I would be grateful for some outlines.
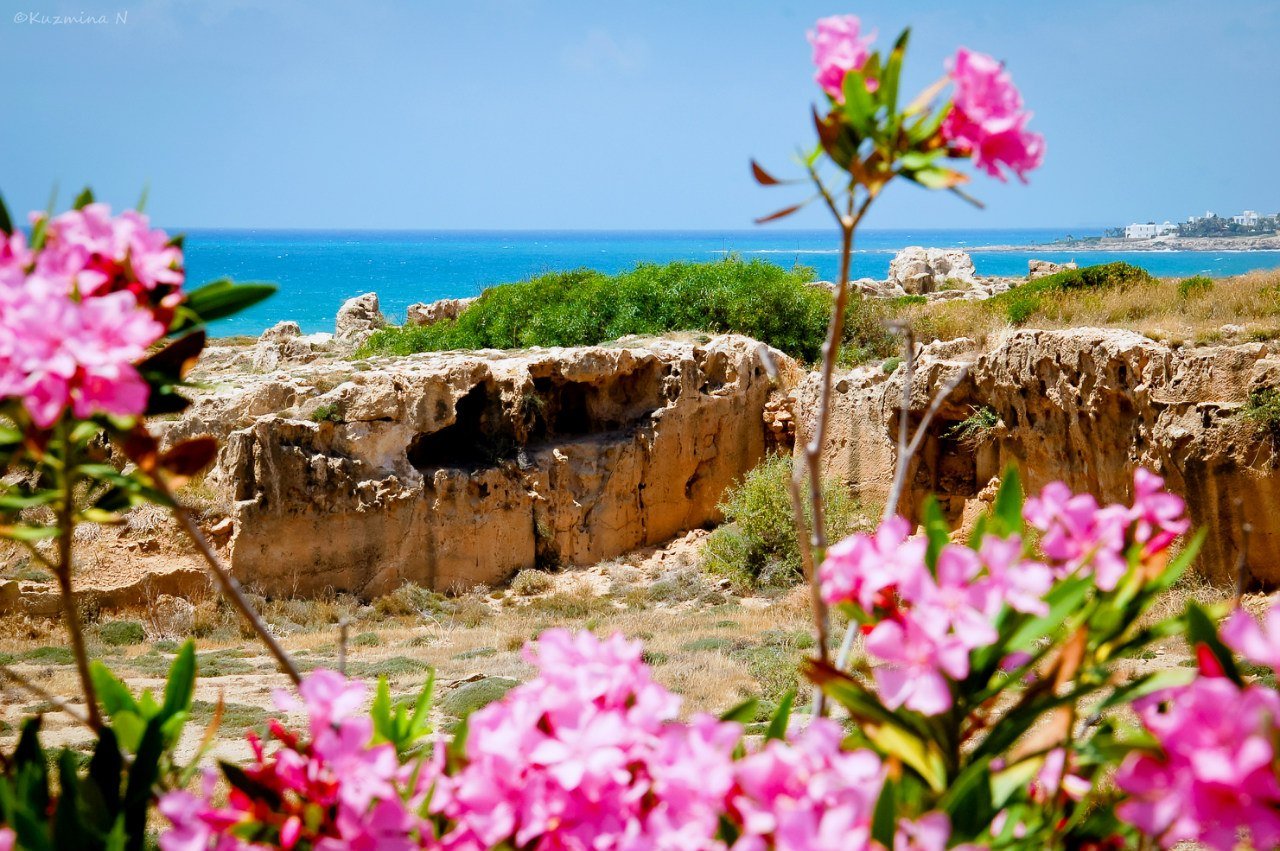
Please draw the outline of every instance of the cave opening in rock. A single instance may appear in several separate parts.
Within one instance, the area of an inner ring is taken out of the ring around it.
[[[470,468],[493,466],[515,455],[518,447],[509,424],[505,422],[488,385],[482,382],[476,385],[455,403],[455,422],[434,432],[419,434],[412,440],[407,450],[408,461],[417,469]]]

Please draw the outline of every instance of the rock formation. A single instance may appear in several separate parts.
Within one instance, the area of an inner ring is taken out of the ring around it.
[[[385,326],[387,322],[380,310],[379,300],[376,293],[370,292],[347,300],[341,307],[337,315],[335,329],[335,336],[338,341],[355,345],[359,345],[374,331]]]
[[[415,325],[431,325],[441,321],[455,319],[476,301],[476,297],[469,298],[448,298],[429,303],[416,303],[409,306],[406,312],[406,324]]]
[[[202,394],[179,420],[162,424],[165,442],[199,434],[218,436],[224,447],[206,482],[232,508],[228,554],[234,573],[266,593],[316,593],[328,587],[372,596],[411,581],[445,591],[501,581],[518,569],[540,565],[593,563],[718,520],[717,504],[726,488],[759,461],[767,446],[764,413],[773,387],[759,343],[728,334],[703,345],[666,339],[575,349],[431,354],[353,362],[317,361],[271,375],[220,376],[220,389]],[[783,382],[798,369],[784,354],[770,352]]]
[[[1077,265],[1074,261],[1060,264],[1055,262],[1037,259],[1029,259],[1029,268],[1028,279],[1033,280],[1060,272],[1069,269],[1076,269]]]
[[[974,353],[968,340],[923,346],[911,391],[910,418],[918,423],[936,389],[971,359],[970,373],[943,405],[911,470],[901,510],[913,518],[925,493],[936,492],[949,519],[962,528],[986,506],[1006,465],[1017,465],[1030,491],[1056,478],[1109,502],[1129,499],[1133,469],[1141,464],[1165,476],[1171,488],[1186,498],[1195,526],[1209,532],[1196,568],[1215,581],[1233,578],[1244,522],[1253,525],[1247,561],[1253,579],[1269,585],[1280,581],[1280,481],[1277,436],[1240,415],[1252,389],[1280,386],[1280,348],[1269,342],[1180,350],[1124,330],[1085,328],[1066,331],[1016,331],[989,352]],[[891,482],[904,369],[887,376],[878,365],[855,369],[837,378],[833,416],[824,453],[827,469],[845,480],[867,505],[884,504]],[[795,392],[799,443],[811,428],[816,406],[816,379],[811,375]],[[984,408],[994,424],[963,436],[955,427]]]
[[[891,261],[888,280],[889,284],[899,286],[908,294],[925,294],[949,287],[957,288],[969,285],[975,279],[975,270],[972,260],[968,254],[960,250],[931,248],[912,246],[900,250]]]

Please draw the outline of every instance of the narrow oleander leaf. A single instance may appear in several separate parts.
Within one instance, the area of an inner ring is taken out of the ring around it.
[[[765,186],[781,185],[783,182],[772,175],[763,168],[756,160],[752,159],[750,163],[753,176],[758,183]]]
[[[11,235],[14,231],[14,226],[8,209],[4,201],[2,193],[0,196],[0,231],[7,235]]]
[[[877,94],[895,122],[899,119],[897,108],[899,93],[901,70],[910,35],[910,27],[902,31],[892,48],[880,79],[880,85]]]
[[[809,203],[807,199],[806,201],[784,208],[766,216],[755,219],[755,224],[762,224],[782,219],[793,214],[801,209]]]
[[[73,204],[73,209],[80,210],[95,202],[95,198],[91,188],[85,187],[75,198]]]
[[[197,663],[194,642],[188,639],[181,647],[170,668],[166,684],[161,715],[166,718],[190,709],[197,673]]]
[[[912,116],[925,110],[951,82],[950,74],[945,74],[921,92],[903,111],[904,116]]]
[[[220,279],[193,290],[188,295],[185,305],[187,309],[198,316],[201,323],[206,323],[233,315],[267,299],[277,291],[277,285],[257,282],[236,283],[228,279]]]
[[[135,206],[136,211],[139,213],[144,213],[149,200],[149,195],[150,187],[149,183],[145,183],[142,189],[138,200]]]
[[[787,691],[783,696],[776,711],[771,719],[765,735],[766,741],[785,739],[797,692],[793,689]]]
[[[157,374],[172,381],[182,380],[195,365],[206,344],[207,336],[204,329],[197,329],[175,339],[137,364],[137,370],[145,375]]]
[[[1243,687],[1243,679],[1235,662],[1234,655],[1221,639],[1214,621],[1204,609],[1193,601],[1188,601],[1186,612],[1187,634],[1188,643],[1202,656],[1201,664],[1202,670],[1206,661],[1203,657],[1206,652],[1221,669],[1221,673],[1237,685]]]
[[[884,783],[873,814],[871,829],[871,837],[886,848],[893,848],[895,844],[895,836],[897,829],[897,783],[891,778],[886,778]]]
[[[957,196],[972,206],[978,209],[985,209],[985,203],[974,196],[962,190],[957,186],[951,186],[947,188],[951,193]]]
[[[1022,512],[1025,497],[1019,472],[1016,466],[1011,465],[1006,468],[994,501],[991,516],[991,529],[997,529],[1005,537],[1021,533],[1024,527]]]
[[[720,721],[734,721],[745,724],[754,720],[759,708],[759,701],[753,698],[750,698],[729,709],[720,716]]]

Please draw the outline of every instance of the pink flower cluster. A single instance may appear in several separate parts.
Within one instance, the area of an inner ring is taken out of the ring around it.
[[[953,704],[949,682],[968,676],[970,651],[996,641],[994,620],[1003,604],[1031,614],[1046,611],[1042,597],[1053,581],[1047,566],[1023,558],[1021,539],[985,536],[978,551],[952,544],[942,547],[933,572],[926,564],[927,541],[922,535],[911,536],[908,521],[898,516],[884,522],[873,536],[857,534],[831,547],[819,572],[823,596],[829,605],[851,604],[874,621],[865,643],[866,651],[883,663],[875,668],[876,684],[883,702],[892,709],[902,705],[930,716],[942,713]]]
[[[146,217],[131,211],[113,219],[106,205],[92,204],[44,222],[46,238],[42,247],[34,252],[21,232],[0,237],[0,398],[20,398],[36,426],[48,429],[69,406],[79,419],[98,414],[137,415],[147,407],[148,387],[133,365],[164,332],[180,299],[183,276],[181,253],[162,231],[150,229]],[[33,224],[41,224],[41,216],[32,214]]]
[[[230,851],[268,847],[291,849],[301,843],[318,851],[353,849],[404,851],[433,844],[431,827],[416,815],[426,799],[436,766],[429,764],[419,771],[402,767],[392,744],[371,745],[372,721],[363,712],[367,688],[332,671],[312,672],[299,689],[310,722],[310,740],[305,742],[273,720],[270,731],[281,747],[269,757],[257,737],[250,735],[255,760],[243,771],[261,794],[251,795],[233,784],[226,807],[213,805],[215,775],[207,772],[202,796],[176,790],[163,796],[158,808],[173,826],[159,838],[161,851]],[[277,706],[287,711],[300,706],[293,697],[278,693]]]
[[[1088,494],[1073,495],[1065,484],[1058,482],[1048,484],[1038,497],[1027,499],[1023,514],[1028,524],[1041,532],[1040,547],[1052,564],[1056,577],[1082,571],[1091,571],[1100,590],[1112,591],[1128,569],[1128,549],[1131,544],[1141,545],[1140,558],[1147,559],[1160,553],[1189,528],[1190,522],[1185,516],[1185,504],[1181,498],[1164,490],[1164,479],[1139,467],[1135,472],[1133,504],[1128,507],[1116,504],[1100,507],[1094,497]]]
[[[1129,797],[1117,807],[1118,816],[1159,840],[1166,849],[1187,841],[1220,851],[1238,848],[1242,830],[1246,830],[1253,848],[1280,848],[1280,788],[1275,767],[1280,695],[1257,684],[1241,688],[1225,677],[1201,676],[1189,685],[1148,696],[1134,706],[1144,724],[1158,740],[1162,754],[1136,752],[1127,757],[1116,774],[1116,785]]]
[[[5,827],[0,827],[0,851],[13,851],[16,843],[16,835],[12,829]]]
[[[875,35],[862,37],[860,19],[851,15],[825,17],[816,22],[816,29],[807,34],[813,49],[813,61],[816,67],[815,80],[830,97],[838,103],[843,103],[845,98],[843,88],[844,78],[849,71],[861,70],[869,58],[869,46]]]
[[[590,634],[550,630],[526,651],[526,658],[539,668],[539,677],[471,716],[462,769],[438,782],[431,806],[454,825],[442,838],[446,848],[479,850],[498,846],[546,849],[725,849],[719,830],[724,822],[734,825],[734,851],[813,851],[870,848],[870,822],[883,780],[883,766],[872,752],[841,750],[842,731],[835,723],[819,719],[789,741],[775,741],[735,762],[734,752],[741,742],[741,726],[700,715],[684,723],[675,719],[680,699],[655,682],[641,658],[641,645],[616,635],[603,641]]]
[[[1139,544],[1143,558],[1159,553],[1188,528],[1182,499],[1163,490],[1163,479],[1140,468],[1135,474],[1134,505],[1099,507],[1092,495],[1073,495],[1064,483],[1052,483],[1025,504],[1024,516],[1030,526],[1043,533],[1039,543],[1048,563],[1024,557],[1022,538],[985,535],[976,550],[954,544],[943,545],[932,571],[926,562],[928,542],[923,535],[912,535],[909,523],[899,516],[885,521],[873,535],[857,534],[831,547],[819,572],[823,597],[829,605],[851,605],[871,623],[864,648],[881,663],[874,672],[881,699],[890,709],[904,706],[927,715],[941,714],[952,705],[951,684],[969,675],[969,653],[996,641],[995,618],[1004,605],[1023,613],[1041,615],[1048,611],[1044,598],[1055,579],[1080,571],[1092,571],[1101,590],[1111,591],[1128,568],[1127,547]]]
[[[1043,136],[1025,129],[1032,114],[1023,111],[1022,98],[1002,64],[990,56],[960,48],[950,64],[950,74],[955,86],[954,103],[941,128],[944,137],[955,151],[973,158],[976,165],[992,176],[1004,179],[1002,167],[1007,168],[1025,182],[1025,174],[1041,165],[1045,148]]]

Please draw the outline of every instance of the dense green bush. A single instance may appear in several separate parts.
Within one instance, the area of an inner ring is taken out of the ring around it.
[[[727,493],[720,507],[727,520],[708,539],[703,555],[703,567],[714,573],[727,576],[741,589],[786,585],[798,581],[803,575],[800,554],[796,538],[789,487],[793,461],[789,456],[773,455],[749,472],[744,479]],[[828,540],[837,540],[848,535],[857,514],[857,506],[846,488],[835,480],[826,480],[823,488],[826,510],[826,528]]]
[[[1003,313],[1010,323],[1017,325],[1023,324],[1041,309],[1046,297],[1052,298],[1056,294],[1072,290],[1121,288],[1135,285],[1154,283],[1155,279],[1142,268],[1123,262],[1118,261],[1075,269],[1069,269],[1031,281],[994,297],[987,301],[988,308],[998,313]]]
[[[1185,300],[1207,292],[1214,287],[1214,280],[1204,275],[1196,275],[1182,280],[1178,283],[1178,294],[1180,298]]]
[[[585,269],[545,274],[525,281],[491,287],[456,320],[429,325],[390,328],[377,332],[360,351],[362,355],[487,348],[510,349],[537,346],[593,345],[631,334],[659,334],[672,331],[738,332],[767,343],[791,355],[810,361],[818,359],[831,307],[831,296],[825,288],[809,286],[814,271],[801,267],[790,270],[759,260],[745,261],[733,257],[705,263],[642,264],[622,274],[608,275]]]
[[[136,621],[126,620],[108,622],[98,625],[97,630],[99,638],[106,644],[112,646],[128,646],[142,644],[145,640],[145,631],[143,625]]]

